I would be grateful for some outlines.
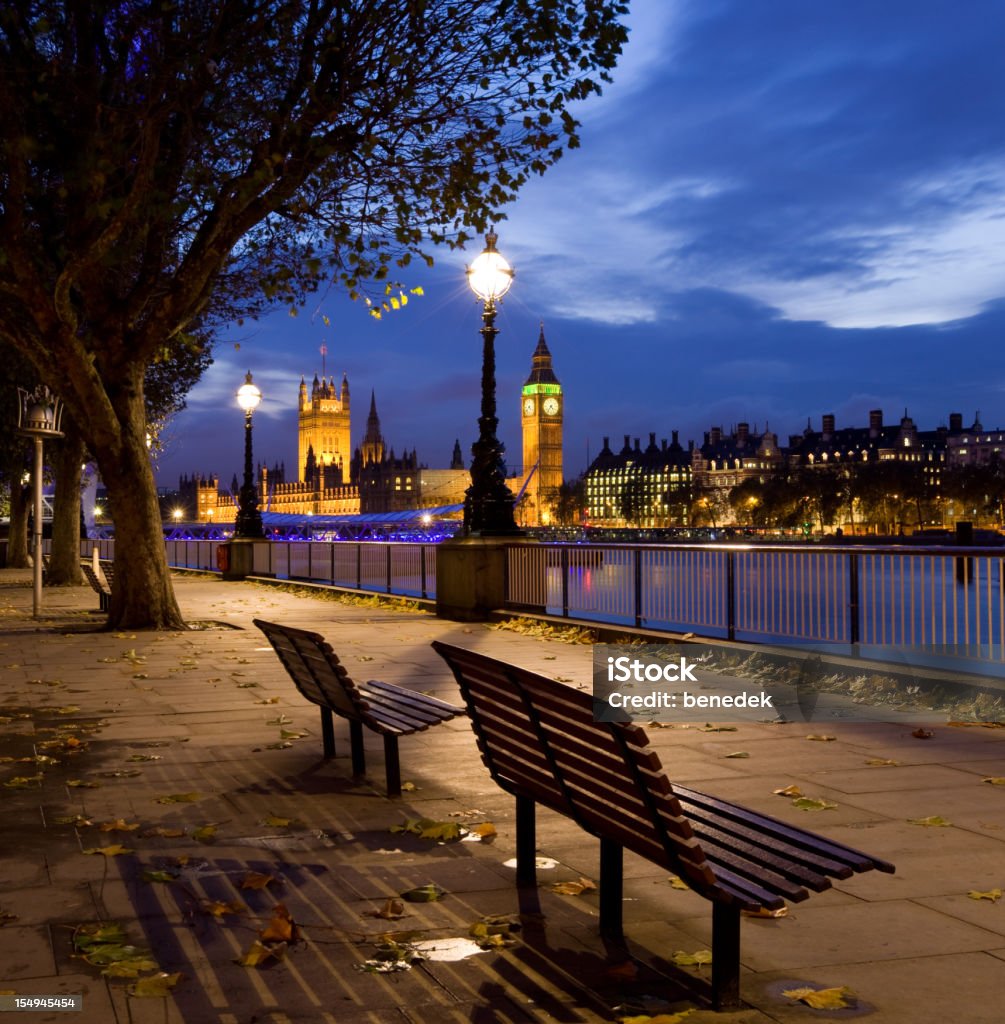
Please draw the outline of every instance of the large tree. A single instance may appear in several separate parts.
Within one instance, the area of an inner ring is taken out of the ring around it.
[[[145,375],[149,366],[201,341],[203,332],[277,302],[297,303],[312,289],[332,281],[359,296],[373,281],[384,283],[432,243],[464,244],[468,231],[482,231],[532,173],[541,173],[578,140],[568,105],[600,89],[624,44],[626,0],[351,0],[286,2],[242,0],[15,0],[0,7],[0,335],[30,359],[43,379],[61,395],[95,459],[115,509],[117,578],[109,619],[115,627],[176,627],[182,623],[167,571],[155,486],[146,448]]]

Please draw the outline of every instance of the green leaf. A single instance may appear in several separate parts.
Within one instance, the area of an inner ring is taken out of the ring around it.
[[[700,967],[712,963],[712,954],[710,950],[702,949],[690,954],[681,950],[676,951],[671,958],[674,963],[680,966],[696,966]]]
[[[128,988],[131,996],[143,998],[166,998],[170,992],[178,983],[182,976],[180,972],[171,974],[161,973],[142,979]]]
[[[792,801],[792,806],[796,807],[802,810],[809,811],[829,810],[837,808],[838,804],[821,799],[816,799],[805,797],[800,797]]]
[[[165,870],[147,870],[142,873],[142,880],[151,883],[170,883],[174,881],[179,877],[178,873]]]

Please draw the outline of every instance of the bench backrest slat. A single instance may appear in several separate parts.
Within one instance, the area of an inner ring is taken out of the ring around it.
[[[592,834],[615,836],[624,846],[685,877],[693,888],[709,896],[720,889],[714,872],[696,840],[644,731],[636,725],[594,721],[592,697],[571,687],[471,651],[434,641],[433,647],[449,664],[464,696],[482,756],[493,777],[506,791],[525,795],[570,817]]]
[[[358,720],[362,717],[356,687],[335,653],[320,634],[255,619],[254,623],[265,635],[300,692],[307,699],[323,707],[331,707],[347,718]]]

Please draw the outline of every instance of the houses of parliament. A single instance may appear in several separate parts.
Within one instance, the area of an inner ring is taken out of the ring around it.
[[[283,465],[258,468],[259,508],[266,513],[338,517],[460,506],[471,482],[459,441],[455,441],[450,466],[439,470],[420,463],[416,449],[397,454],[385,444],[373,390],[362,440],[352,449],[351,393],[346,374],[338,385],[334,378],[315,375],[310,385],[301,377],[298,396],[298,481],[288,482]],[[528,377],[521,389],[522,472],[506,480],[516,499],[516,519],[523,526],[546,525],[562,479],[564,397],[541,326]],[[230,491],[221,491],[218,476],[183,476],[178,484],[182,502],[198,522],[232,524],[236,516],[237,486],[236,475]]]

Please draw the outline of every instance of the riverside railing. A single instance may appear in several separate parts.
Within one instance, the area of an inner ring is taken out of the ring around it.
[[[508,546],[507,606],[535,609],[564,617],[756,642],[796,642],[928,649],[934,653],[1005,662],[1004,550],[983,548],[927,548],[855,546],[631,545],[512,545]]]
[[[436,597],[436,543],[321,541],[255,541],[253,551],[253,569],[255,574],[283,579],[301,580],[361,590],[422,598]],[[165,545],[168,564],[173,567],[219,572],[217,553],[221,542],[214,540],[166,540]],[[81,556],[89,559],[93,548],[97,546],[100,560],[113,560],[115,540],[81,540]]]
[[[838,545],[723,545],[525,544],[507,543],[506,610],[532,610],[572,619],[752,642],[830,644],[863,647],[925,648],[935,653],[1005,663],[1005,549]],[[365,591],[426,598],[436,597],[436,543],[367,541],[255,541],[253,565],[255,574],[327,584]],[[169,540],[165,545],[170,566],[217,571],[217,540]],[[84,540],[80,549],[86,558],[97,545],[100,559],[114,559],[114,540]]]

